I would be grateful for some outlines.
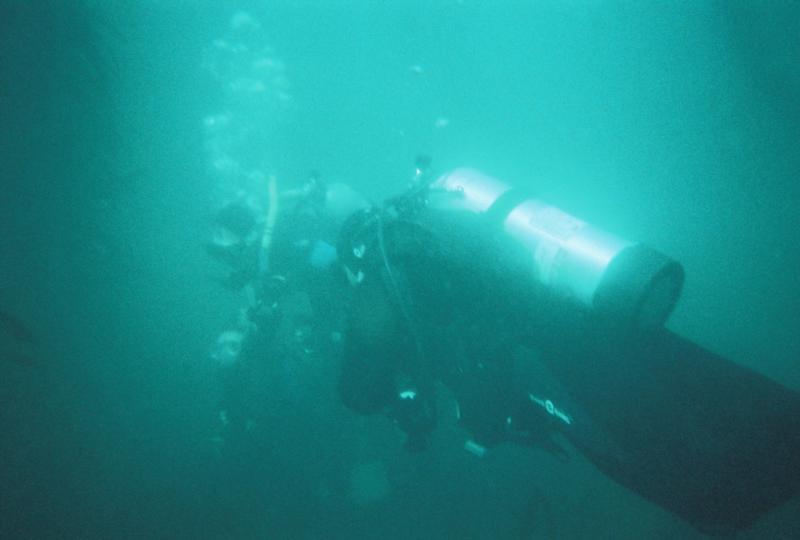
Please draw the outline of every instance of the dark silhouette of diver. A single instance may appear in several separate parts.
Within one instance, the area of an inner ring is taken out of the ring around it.
[[[341,329],[342,300],[340,294],[346,291],[344,275],[336,265],[335,243],[340,222],[357,208],[367,206],[366,201],[344,184],[324,182],[318,173],[314,172],[299,188],[279,191],[275,177],[269,177],[269,204],[264,208],[248,203],[248,198],[235,200],[222,207],[215,217],[216,224],[221,230],[206,247],[210,254],[225,264],[230,274],[225,282],[230,288],[247,290],[248,304],[242,307],[231,328],[221,332],[210,353],[219,366],[220,398],[219,408],[220,432],[214,442],[226,443],[235,437],[248,436],[254,421],[264,409],[265,400],[274,399],[278,393],[270,390],[283,386],[275,382],[283,378],[286,387],[291,385],[293,367],[311,354],[326,354],[337,346],[335,339]]]
[[[726,534],[748,527],[763,513],[793,497],[800,486],[800,394],[675,335],[663,327],[679,296],[684,277],[681,265],[649,247],[619,239],[479,172],[461,168],[436,179],[419,169],[408,191],[378,207],[357,211],[343,225],[336,249],[351,285],[339,386],[343,403],[361,414],[388,414],[408,435],[408,448],[421,451],[437,420],[435,389],[439,383],[448,387],[457,401],[460,423],[472,434],[471,448],[483,450],[504,441],[542,445],[563,456],[556,434],[565,439],[614,480],[671,511],[708,534]]]

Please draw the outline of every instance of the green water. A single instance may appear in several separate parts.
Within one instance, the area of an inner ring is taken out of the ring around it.
[[[520,538],[688,538],[701,538],[685,524],[609,481],[579,457],[565,465],[543,451],[503,447],[481,461],[464,451],[456,429],[444,427],[423,456],[402,453],[400,436],[384,420],[354,418],[320,384],[277,406],[269,444],[248,449],[232,460],[220,460],[212,444],[218,387],[207,349],[242,301],[214,281],[219,269],[201,248],[210,234],[218,178],[209,165],[201,119],[226,107],[217,83],[202,66],[212,41],[226,34],[231,15],[242,8],[258,19],[286,82],[286,98],[263,118],[263,165],[285,185],[296,185],[313,169],[350,183],[375,201],[404,189],[416,154],[428,153],[439,171],[466,164],[531,190],[572,213],[627,238],[643,240],[684,263],[687,287],[669,325],[672,330],[800,391],[799,185],[800,170],[800,6],[795,2],[431,1],[372,2],[50,1],[3,0],[0,11],[0,307],[27,322],[37,337],[34,363],[0,363],[0,538]],[[796,502],[768,517],[741,538],[791,538],[798,525]]]

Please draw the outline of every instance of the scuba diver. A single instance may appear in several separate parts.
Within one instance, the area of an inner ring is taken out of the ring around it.
[[[445,385],[456,399],[458,420],[473,438],[464,447],[479,455],[500,442],[539,444],[562,457],[567,456],[558,441],[565,440],[614,480],[681,517],[706,534],[727,534],[748,527],[762,514],[793,497],[800,487],[800,394],[671,333],[664,325],[679,298],[685,274],[680,264],[650,247],[609,234],[496,179],[471,169],[458,169],[438,177],[419,165],[409,190],[380,206],[359,210],[343,224],[337,245],[338,258],[351,284],[339,385],[342,402],[360,414],[386,414],[408,435],[407,448],[421,451],[437,422],[436,386]]]
[[[280,191],[274,177],[269,177],[267,187],[268,199],[265,205],[252,204],[253,197],[241,197],[222,207],[217,214],[214,241],[207,246],[208,252],[227,266],[230,275],[225,284],[235,289],[246,291],[246,304],[241,307],[232,326],[220,333],[211,349],[210,356],[218,364],[221,392],[219,411],[219,434],[213,438],[217,444],[249,431],[264,405],[262,382],[269,379],[271,388],[276,388],[275,379],[284,379],[284,386],[292,386],[292,365],[312,353],[325,354],[337,345],[335,341],[341,330],[342,299],[335,291],[345,292],[344,278],[335,263],[337,257],[334,245],[340,224],[344,217],[367,205],[366,201],[345,184],[324,182],[318,173],[312,172],[306,182],[297,188]]]

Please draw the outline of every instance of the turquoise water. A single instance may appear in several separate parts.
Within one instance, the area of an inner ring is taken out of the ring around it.
[[[579,457],[564,465],[543,451],[503,447],[480,461],[463,450],[456,428],[442,427],[431,451],[421,456],[402,453],[399,435],[384,420],[355,418],[338,404],[318,374],[331,374],[330,366],[318,365],[311,382],[265,415],[260,446],[222,460],[213,444],[218,387],[208,348],[243,300],[218,286],[219,269],[201,248],[209,236],[221,179],[211,160],[203,119],[233,106],[206,65],[215,40],[228,36],[230,16],[243,9],[260,22],[259,37],[270,47],[270,85],[253,120],[260,143],[246,157],[285,186],[299,185],[311,169],[350,183],[375,201],[404,189],[417,153],[430,154],[438,171],[466,164],[536,191],[542,198],[610,231],[649,243],[685,264],[687,288],[668,326],[674,331],[800,391],[800,293],[797,288],[800,149],[800,7],[792,2],[438,2],[62,2],[36,3],[8,0],[0,5],[0,308],[26,321],[37,338],[31,364],[0,363],[0,486],[0,537],[18,538],[520,538],[699,538],[687,525],[614,484]],[[768,517],[741,538],[790,538],[797,524],[796,503]]]

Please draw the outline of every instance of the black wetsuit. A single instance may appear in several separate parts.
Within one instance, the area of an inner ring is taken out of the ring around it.
[[[358,243],[365,248],[361,260],[354,262],[364,276],[355,290],[348,322],[340,388],[344,402],[361,413],[405,411],[397,393],[410,383],[419,391],[420,415],[433,415],[433,390],[436,380],[448,386],[461,404],[463,424],[487,444],[501,441],[507,436],[503,422],[516,415],[527,432],[546,438],[548,430],[559,430],[600,469],[620,483],[686,519],[701,531],[722,535],[750,526],[760,515],[792,497],[800,488],[800,394],[661,329],[641,334],[617,331],[588,311],[530,283],[533,275],[529,260],[482,216],[450,216],[424,211],[409,218],[390,216],[363,220]],[[511,359],[514,346],[528,346],[546,368],[546,380],[525,380]],[[557,421],[546,409],[529,406],[537,395],[537,383],[554,393],[571,422]],[[405,424],[423,434],[433,428],[433,416]]]

